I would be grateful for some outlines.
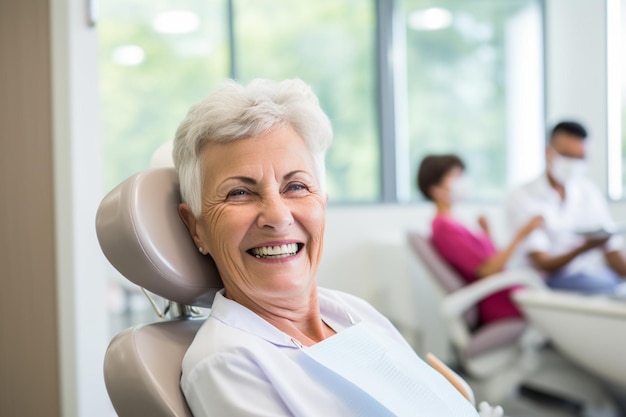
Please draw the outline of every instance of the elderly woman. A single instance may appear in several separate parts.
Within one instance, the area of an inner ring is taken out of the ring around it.
[[[472,406],[453,386],[418,357],[389,321],[364,301],[353,296],[317,286],[316,276],[322,253],[326,205],[324,155],[332,140],[331,125],[310,89],[298,79],[276,83],[259,79],[244,87],[232,82],[192,107],[176,133],[173,154],[179,176],[183,202],[178,209],[200,253],[213,257],[225,287],[215,298],[212,311],[184,357],[181,386],[194,417],[211,416],[477,416]]]

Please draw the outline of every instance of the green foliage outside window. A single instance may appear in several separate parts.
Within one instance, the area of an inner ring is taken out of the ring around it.
[[[205,97],[225,78],[232,77],[243,83],[257,77],[280,79],[298,77],[311,84],[334,127],[335,139],[327,158],[327,181],[331,202],[375,202],[381,199],[381,145],[396,138],[380,137],[377,83],[376,2],[371,0],[232,0],[234,18],[230,27],[226,0],[102,0],[99,21],[101,89],[104,130],[105,183],[107,191],[134,172],[148,167],[151,155],[158,146],[171,139],[190,105]],[[525,35],[511,31],[511,22],[531,7],[537,8],[537,0],[405,0],[397,2],[400,29],[397,48],[406,46],[406,50],[381,51],[385,59],[391,59],[392,53],[406,56],[406,102],[398,101],[397,106],[406,106],[407,120],[397,120],[408,133],[408,157],[411,168],[409,185],[422,157],[430,152],[456,152],[464,158],[482,197],[497,198],[507,186],[507,109],[510,99],[507,86],[508,57],[515,52],[506,48],[509,37]],[[448,15],[449,21],[435,30],[415,29],[414,14],[433,9]],[[170,12],[165,28],[158,23],[165,12]],[[541,103],[527,103],[535,109]],[[231,69],[231,53],[235,63]],[[229,30],[234,34],[232,45]]]

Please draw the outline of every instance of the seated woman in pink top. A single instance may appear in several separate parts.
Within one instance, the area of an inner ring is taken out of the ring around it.
[[[497,250],[491,239],[487,220],[481,216],[478,221],[482,231],[473,232],[456,220],[452,214],[453,204],[461,198],[467,190],[463,175],[465,167],[463,162],[457,155],[431,155],[424,158],[418,170],[417,181],[418,187],[425,197],[435,203],[437,212],[432,222],[432,243],[445,260],[469,283],[482,279],[503,270],[516,247],[536,228],[541,226],[544,220],[539,216],[532,219],[516,233],[510,243],[502,250]],[[520,317],[521,313],[510,299],[510,293],[515,287],[511,287],[489,296],[479,303],[480,320],[483,324],[506,318]]]

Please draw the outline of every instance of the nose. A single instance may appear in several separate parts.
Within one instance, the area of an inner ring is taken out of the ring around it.
[[[270,198],[266,198],[262,203],[261,210],[257,219],[257,225],[261,228],[271,228],[278,232],[282,232],[292,225],[294,220],[291,209],[287,203],[282,197],[281,194]]]

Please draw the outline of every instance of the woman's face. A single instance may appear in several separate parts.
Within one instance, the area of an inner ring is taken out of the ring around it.
[[[440,182],[434,187],[432,195],[435,202],[446,204],[451,204],[458,200],[459,191],[457,185],[461,185],[460,181],[464,173],[463,169],[455,166],[447,172]]]
[[[208,144],[203,151],[203,164],[202,213],[190,229],[197,245],[210,254],[215,261],[225,286],[227,296],[236,300],[243,298],[280,298],[301,295],[315,285],[315,279],[321,256],[325,223],[326,195],[322,194],[315,172],[313,159],[301,137],[290,126],[276,128],[264,135],[239,140],[229,144]]]

